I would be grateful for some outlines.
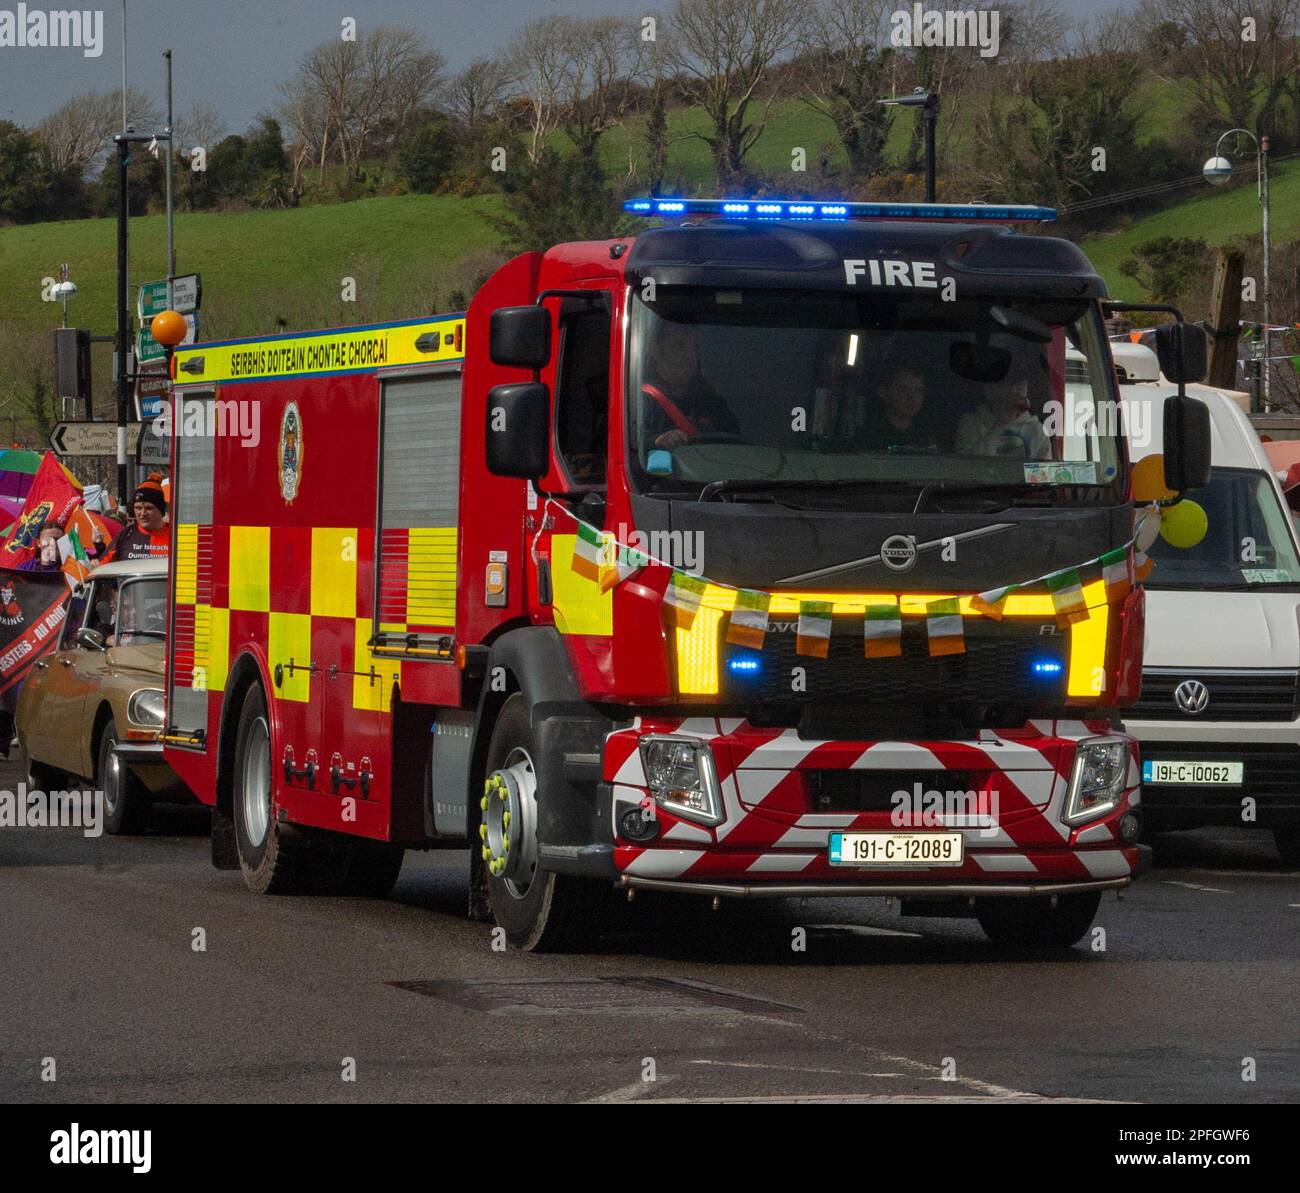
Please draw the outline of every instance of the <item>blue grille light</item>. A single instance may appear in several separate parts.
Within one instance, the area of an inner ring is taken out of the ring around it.
[[[1047,659],[1034,661],[1032,665],[1032,670],[1035,675],[1044,676],[1057,675],[1063,672],[1064,666],[1060,661],[1054,660]]]
[[[1044,222],[1056,219],[1056,209],[1033,205],[867,203],[861,202],[818,202],[781,200],[685,199],[662,200],[641,198],[624,201],[623,210],[634,214],[683,215],[709,215],[729,218],[769,220],[783,218],[800,220],[839,221],[850,219],[902,219],[1017,222]]]
[[[731,673],[741,675],[750,675],[758,673],[760,669],[760,661],[755,657],[735,656],[728,659],[727,668]]]

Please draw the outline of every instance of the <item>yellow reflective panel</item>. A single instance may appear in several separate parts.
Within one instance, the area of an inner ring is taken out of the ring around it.
[[[1070,626],[1070,662],[1067,689],[1067,696],[1099,698],[1105,695],[1105,667],[1109,606],[1106,602],[1104,582],[1099,580],[1085,585],[1083,590],[1090,616]]]
[[[551,571],[553,606],[556,627],[561,634],[612,636],[612,614],[613,590],[602,593],[598,585],[573,571],[572,564],[576,535],[553,534],[551,540]]]

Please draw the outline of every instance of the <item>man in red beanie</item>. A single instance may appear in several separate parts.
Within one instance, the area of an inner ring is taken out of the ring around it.
[[[152,474],[136,488],[132,501],[134,521],[126,526],[114,539],[103,561],[134,560],[165,557],[169,555],[170,532],[165,520],[167,505],[158,474]]]

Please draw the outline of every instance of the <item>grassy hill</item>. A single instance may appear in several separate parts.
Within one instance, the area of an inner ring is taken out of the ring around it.
[[[199,333],[205,340],[274,331],[279,321],[296,328],[307,314],[350,324],[408,316],[444,307],[453,291],[469,284],[456,270],[465,257],[493,249],[497,236],[484,216],[500,208],[496,196],[465,198],[409,195],[290,210],[235,213],[179,213],[175,221],[178,273],[200,272],[205,292]],[[41,278],[56,274],[59,262],[68,261],[79,292],[69,305],[69,322],[100,332],[111,332],[115,299],[116,221],[99,219],[0,228],[0,320],[35,329],[59,325],[60,307],[40,301]],[[137,283],[166,276],[165,217],[148,216],[130,221],[132,303]],[[344,276],[356,279],[356,302],[340,301]]]
[[[1197,237],[1214,247],[1239,236],[1255,237],[1257,243],[1262,233],[1262,215],[1253,181],[1224,190],[1205,183],[1188,187],[1185,199],[1170,208],[1137,218],[1122,231],[1084,239],[1082,247],[1109,285],[1115,297],[1135,302],[1148,297],[1135,282],[1121,275],[1118,268],[1138,244],[1159,237]],[[1273,245],[1300,238],[1300,160],[1278,164],[1271,172],[1270,185]]]

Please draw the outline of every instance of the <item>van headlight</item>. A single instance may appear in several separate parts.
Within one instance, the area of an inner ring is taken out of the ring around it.
[[[157,689],[141,689],[133,693],[128,702],[127,711],[128,720],[135,724],[152,728],[160,728],[164,725],[165,703],[164,691]]]
[[[1127,738],[1101,737],[1081,741],[1077,746],[1069,786],[1064,820],[1068,824],[1077,824],[1098,818],[1113,810],[1118,804],[1123,794],[1130,755],[1130,742]]]
[[[706,824],[719,824],[723,818],[716,768],[708,745],[695,739],[663,736],[646,736],[639,743],[648,786],[657,804],[680,816]]]

